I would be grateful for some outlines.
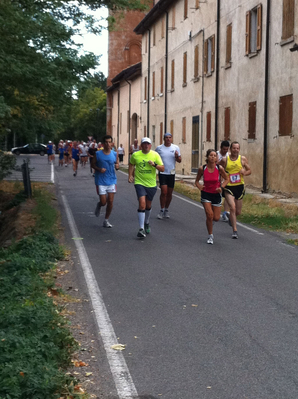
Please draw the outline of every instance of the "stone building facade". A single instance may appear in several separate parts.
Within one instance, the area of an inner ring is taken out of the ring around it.
[[[298,194],[298,176],[296,172],[298,165],[298,123],[297,119],[298,103],[298,53],[296,44],[298,32],[298,0],[207,0],[159,0],[133,30],[142,38],[142,71],[135,89],[139,86],[140,112],[137,134],[139,139],[143,136],[151,136],[154,146],[160,145],[164,131],[173,132],[174,142],[181,148],[182,162],[177,167],[178,172],[186,174],[196,171],[204,161],[206,150],[210,148],[218,149],[222,140],[238,141],[252,168],[252,175],[246,178],[247,183],[260,188]]]

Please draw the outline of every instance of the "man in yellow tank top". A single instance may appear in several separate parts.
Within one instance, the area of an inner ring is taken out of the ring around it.
[[[245,194],[244,178],[243,177],[251,174],[251,169],[247,161],[246,157],[240,155],[240,144],[237,142],[232,142],[230,146],[230,155],[227,155],[219,164],[223,166],[228,176],[229,182],[225,188],[225,199],[230,209],[229,223],[233,229],[232,239],[238,239],[237,224],[237,216],[241,214],[242,206],[242,201]]]

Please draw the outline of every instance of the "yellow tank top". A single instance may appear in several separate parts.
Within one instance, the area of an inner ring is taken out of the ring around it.
[[[229,182],[226,186],[235,186],[244,184],[244,182],[243,175],[239,173],[242,168],[241,155],[237,156],[239,157],[234,161],[233,162],[230,158],[228,154],[227,157],[226,172],[228,176]]]

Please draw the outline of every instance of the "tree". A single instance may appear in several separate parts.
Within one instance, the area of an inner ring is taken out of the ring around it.
[[[76,2],[68,0],[2,0],[0,10],[0,134],[6,134],[7,129],[27,137],[33,138],[41,132],[58,132],[63,130],[63,120],[60,109],[66,109],[72,102],[72,91],[85,77],[85,83],[91,78],[90,69],[94,69],[99,60],[91,53],[79,54],[80,46],[73,42],[72,37],[77,31],[78,26],[83,20],[92,32],[99,33],[102,27],[89,15],[83,11],[82,4],[92,10],[105,6],[113,10],[136,9],[144,9],[145,5],[141,0],[77,0]]]

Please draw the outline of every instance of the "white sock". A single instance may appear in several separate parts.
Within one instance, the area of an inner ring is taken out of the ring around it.
[[[148,211],[146,208],[145,213],[145,224],[149,224],[149,220],[151,212],[151,207]]]
[[[140,229],[144,229],[145,216],[145,212],[141,211],[138,211],[138,217]]]

